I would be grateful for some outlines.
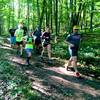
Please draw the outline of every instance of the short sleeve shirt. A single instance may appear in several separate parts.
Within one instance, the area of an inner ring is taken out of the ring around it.
[[[22,29],[17,29],[15,32],[16,40],[17,42],[21,42],[23,39],[24,34],[24,30]]]
[[[76,47],[79,47],[81,37],[80,34],[76,33],[71,33],[73,34],[68,35],[66,39],[66,41],[67,41],[72,44]]]

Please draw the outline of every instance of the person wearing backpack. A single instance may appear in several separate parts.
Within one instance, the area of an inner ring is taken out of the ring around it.
[[[48,52],[48,57],[50,60],[51,56],[51,46],[50,41],[51,39],[50,34],[49,27],[46,27],[46,31],[42,33],[42,37],[41,35],[42,41],[42,48],[41,57],[42,57],[45,50],[46,48]]]
[[[30,35],[25,36],[23,39],[23,40],[25,43],[25,49],[27,57],[26,60],[26,65],[30,65],[30,60],[32,55],[33,47],[33,40],[32,33],[32,32],[28,34]]]

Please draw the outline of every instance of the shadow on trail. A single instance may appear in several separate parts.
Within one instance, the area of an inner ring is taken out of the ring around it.
[[[97,80],[82,79],[78,79],[75,77],[73,72],[64,71],[66,70],[63,67],[53,66],[52,67],[48,65],[45,63],[39,62],[39,60],[38,59],[32,60],[32,65],[30,66],[26,66],[24,65],[25,59],[20,58],[21,61],[19,61],[19,58],[13,55],[15,53],[13,52],[12,54],[12,51],[4,48],[0,48],[0,52],[1,50],[4,54],[3,56],[6,58],[2,58],[2,60],[10,62],[10,64],[16,66],[16,69],[28,78],[32,83],[32,88],[33,90],[37,90],[40,93],[45,96],[45,99],[43,100],[47,100],[51,98],[53,100],[91,100],[99,100],[100,96],[100,82],[95,81]],[[9,53],[9,56],[5,56],[8,55],[5,53]],[[18,60],[13,60],[16,59]],[[2,53],[1,54],[2,56]]]
[[[54,98],[54,100],[62,100],[66,98],[71,98],[75,100],[75,98],[79,98],[82,99],[82,98],[86,100],[90,99],[95,100],[93,99],[99,100],[100,96],[100,85],[99,87],[100,82],[97,82],[93,80],[85,79],[77,79],[72,72],[64,72],[65,69],[60,67],[49,67],[43,66],[43,64],[41,63],[35,62],[30,66],[24,66],[23,64],[19,64],[20,68],[21,66],[23,70],[23,73],[27,75],[28,77],[32,82],[33,83],[32,88],[46,95],[50,98]]]

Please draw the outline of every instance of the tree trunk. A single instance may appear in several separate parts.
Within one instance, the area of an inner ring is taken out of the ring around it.
[[[56,0],[55,5],[55,22],[56,32],[55,39],[55,43],[57,43],[57,39],[58,31],[58,0]]]
[[[70,18],[69,16],[70,20],[70,26],[69,29],[70,27],[69,33],[73,32],[72,31],[73,23],[73,0],[70,0],[70,16],[69,14]]]
[[[41,28],[43,20],[45,10],[46,4],[46,0],[44,0],[42,6],[43,4],[42,11],[40,19],[39,27]]]
[[[20,19],[20,0],[18,0],[18,19]]]
[[[28,0],[27,1],[27,27],[29,30],[29,20],[30,22],[29,17],[29,4]]]
[[[13,10],[12,21],[12,25],[14,29],[14,21],[15,23],[14,19],[15,15],[14,17],[15,13],[14,15],[15,11],[14,13],[14,0],[13,1]]]
[[[94,0],[92,0],[91,6],[91,10],[90,19],[90,30],[92,33],[93,29],[93,16],[94,4]]]
[[[53,34],[53,17],[52,19],[53,14],[52,9],[53,9],[52,4],[52,0],[50,0],[51,8],[50,6],[51,11],[50,9],[51,17],[50,21],[51,27],[51,31]]]
[[[38,25],[40,25],[40,11],[39,0],[37,0],[37,9],[38,21]]]

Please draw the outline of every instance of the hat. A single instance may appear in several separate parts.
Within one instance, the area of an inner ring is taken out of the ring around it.
[[[74,31],[76,28],[78,31],[79,27],[75,25],[76,26],[73,26]]]

